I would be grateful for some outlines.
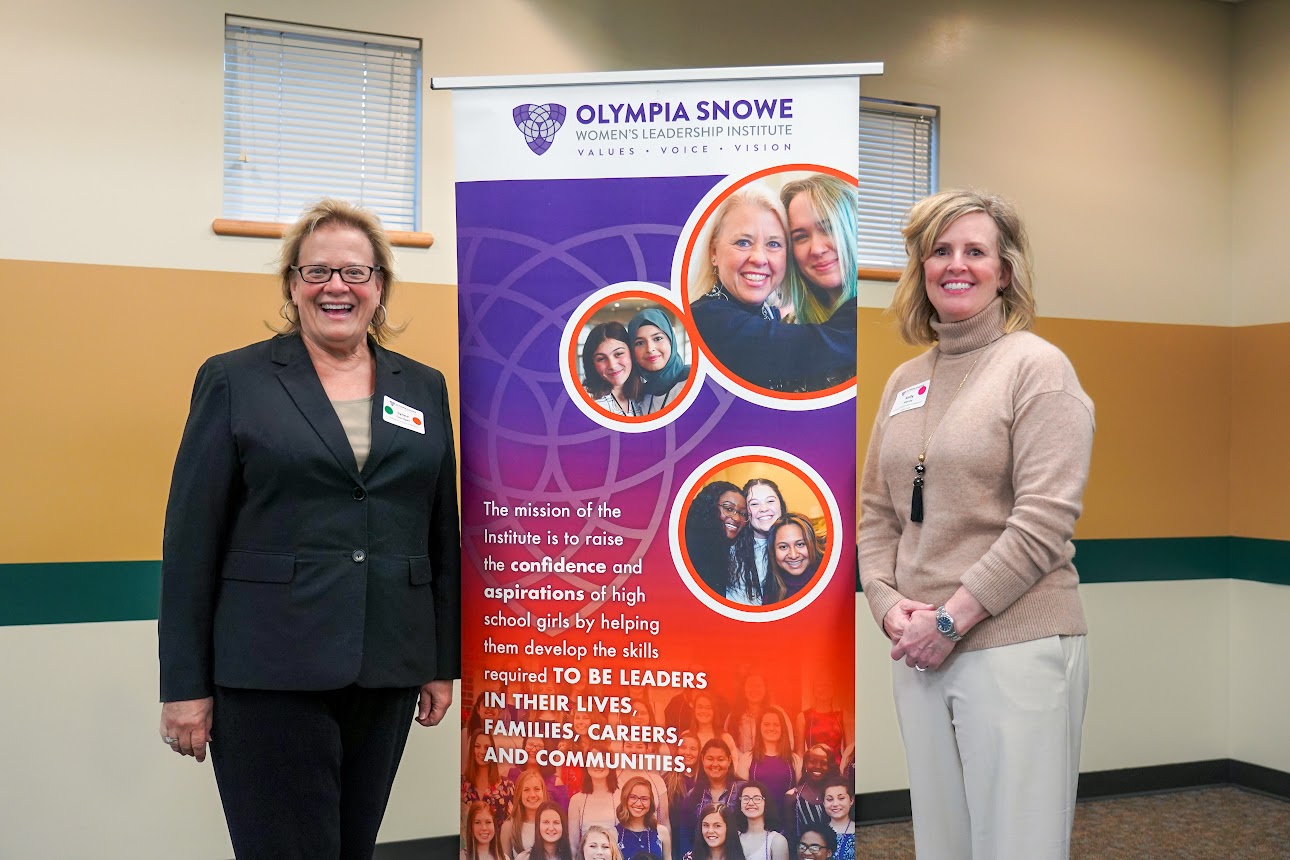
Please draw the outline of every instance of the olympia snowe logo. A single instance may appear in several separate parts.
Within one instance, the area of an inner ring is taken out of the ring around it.
[[[551,146],[557,133],[563,125],[566,117],[566,107],[554,103],[542,105],[527,104],[516,106],[513,110],[513,119],[518,130],[522,133],[529,148],[537,155],[543,155]]]

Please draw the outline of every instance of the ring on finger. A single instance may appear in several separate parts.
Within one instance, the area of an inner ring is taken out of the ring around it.
[[[926,672],[927,667],[919,664],[915,664],[915,669],[920,672]]]
[[[177,743],[179,739],[175,737],[166,736],[162,738],[166,744],[171,745]]]

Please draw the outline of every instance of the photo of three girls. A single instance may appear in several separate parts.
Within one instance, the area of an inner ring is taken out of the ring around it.
[[[755,475],[740,485],[727,480],[715,480],[702,487],[685,515],[684,533],[686,553],[696,576],[715,594],[739,605],[766,606],[792,601],[813,581],[826,550],[828,536],[821,517],[816,519],[792,511],[775,479]],[[779,469],[778,481],[791,480],[804,488],[794,494],[803,505],[819,508],[808,487],[785,470]],[[778,469],[767,464],[763,470]]]
[[[593,316],[580,347],[581,384],[592,401],[612,416],[629,418],[649,415],[663,410],[682,396],[691,369],[687,359],[691,353],[688,333],[661,305],[640,300],[617,302]],[[623,305],[633,305],[639,309],[632,315],[623,312]]]
[[[710,354],[730,373],[753,386],[779,392],[817,392],[853,381],[856,374],[857,300],[857,191],[854,183],[828,173],[803,174],[797,171],[780,173],[741,186],[722,201],[702,227],[689,262],[689,301],[697,333]]]

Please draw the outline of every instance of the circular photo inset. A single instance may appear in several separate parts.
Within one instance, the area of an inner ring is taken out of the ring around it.
[[[842,533],[836,500],[819,475],[801,460],[785,452],[767,448],[751,447],[728,451],[707,461],[685,481],[671,517],[672,552],[679,572],[692,594],[720,614],[740,620],[769,621],[789,616],[811,603],[830,581],[839,559],[836,537]]]
[[[855,385],[857,321],[857,180],[844,172],[823,166],[798,164],[772,168],[726,182],[700,203],[688,224],[675,266],[703,355],[712,363],[714,376],[741,396],[778,408],[817,408],[847,399]]]
[[[617,429],[648,430],[665,423],[692,401],[700,383],[689,319],[675,306],[670,295],[656,285],[640,282],[625,282],[604,288],[585,301],[574,314],[562,340],[562,374],[574,401],[583,412],[604,426]]]

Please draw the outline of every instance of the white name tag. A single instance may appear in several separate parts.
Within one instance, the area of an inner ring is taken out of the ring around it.
[[[384,396],[382,415],[385,421],[395,425],[425,435],[425,430],[423,412],[394,400],[388,396]]]
[[[893,416],[902,412],[922,407],[925,403],[927,398],[931,380],[930,379],[909,387],[896,394],[889,416]]]

